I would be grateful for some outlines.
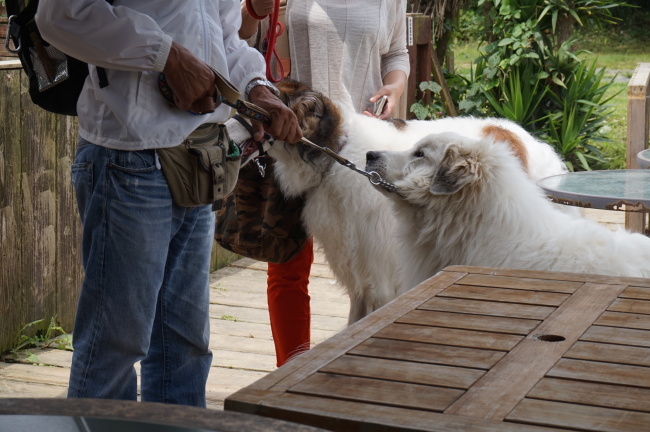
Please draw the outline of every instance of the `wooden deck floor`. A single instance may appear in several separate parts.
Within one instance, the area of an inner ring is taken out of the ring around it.
[[[275,369],[275,358],[266,303],[266,264],[247,259],[236,261],[232,266],[213,272],[211,280],[211,343],[214,359],[208,382],[208,408],[222,409],[224,398],[255,381]],[[26,361],[14,362],[0,361],[0,398],[11,397],[65,397],[71,359],[71,352],[53,349],[29,350],[37,356],[38,365]],[[310,287],[312,318],[312,345],[321,342],[346,327],[349,300],[334,280],[322,254],[318,250],[311,274]],[[599,211],[589,210],[586,215],[613,229],[621,225],[624,219],[623,212]]]

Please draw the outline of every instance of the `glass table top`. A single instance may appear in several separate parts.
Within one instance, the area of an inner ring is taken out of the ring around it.
[[[538,185],[544,190],[552,201],[563,204],[598,209],[629,211],[650,211],[650,170],[640,169],[638,170],[611,170],[576,172],[552,176],[538,181]]]
[[[647,149],[642,151],[637,154],[637,160],[639,167],[640,168],[645,169],[650,168],[650,149]]]

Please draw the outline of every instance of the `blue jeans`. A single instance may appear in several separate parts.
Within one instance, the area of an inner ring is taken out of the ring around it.
[[[209,269],[214,227],[214,215],[210,205],[192,208],[179,207],[173,203],[163,172],[157,168],[154,150],[124,151],[108,149],[80,139],[72,174],[79,212],[83,226],[83,262],[85,275],[80,295],[73,334],[74,351],[69,386],[68,397],[137,400],[137,377],[134,363],[141,361],[141,400],[205,407],[205,387],[212,357],[209,347]]]

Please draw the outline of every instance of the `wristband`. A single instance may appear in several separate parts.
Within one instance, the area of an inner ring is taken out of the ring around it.
[[[255,13],[251,0],[246,0],[245,4],[246,6],[247,11],[251,17],[252,17],[257,20],[262,20],[267,16],[260,16]]]

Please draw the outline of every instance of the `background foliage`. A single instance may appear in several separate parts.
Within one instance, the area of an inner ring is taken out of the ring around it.
[[[494,116],[511,118],[540,138],[556,147],[571,169],[618,168],[624,166],[624,136],[619,136],[621,125],[615,124],[621,98],[620,92],[626,88],[617,81],[615,65],[603,64],[600,58],[585,49],[595,46],[608,47],[614,40],[647,54],[647,26],[650,15],[650,1],[547,0],[473,0],[467,2],[455,17],[445,17],[455,36],[454,53],[460,45],[468,49],[460,50],[461,56],[470,55],[467,63],[470,67],[447,72],[446,78],[461,115]],[[420,88],[431,91],[434,96],[431,105],[415,104],[411,110],[420,118],[435,118],[446,114],[432,83],[423,83]],[[632,62],[624,67],[633,69],[637,63]]]

